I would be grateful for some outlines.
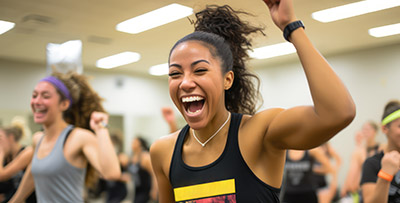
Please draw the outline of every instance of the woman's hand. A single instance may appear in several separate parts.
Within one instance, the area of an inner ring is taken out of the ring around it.
[[[103,112],[96,112],[96,111],[91,114],[90,124],[90,128],[96,132],[97,131],[100,129],[107,127],[108,122],[108,118],[109,118],[108,114],[107,114]]]
[[[294,11],[292,0],[263,0],[264,2],[268,7],[270,11],[271,17],[274,23],[283,31],[286,26],[287,25],[292,22],[296,20],[296,17]]]
[[[167,123],[175,122],[175,116],[172,108],[170,107],[163,107],[162,109],[162,113],[163,117]]]
[[[396,151],[392,151],[390,152],[385,154],[383,157],[381,162],[382,166],[381,170],[391,175],[395,175],[399,170],[400,166],[400,153]]]

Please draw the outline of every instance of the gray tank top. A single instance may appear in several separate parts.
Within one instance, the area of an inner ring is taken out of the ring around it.
[[[44,135],[37,144],[32,162],[31,171],[34,178],[36,196],[39,203],[62,203],[66,202],[70,203],[72,202],[76,203],[83,202],[83,189],[86,172],[86,168],[82,169],[71,165],[64,157],[63,148],[66,137],[73,128],[73,126],[69,124],[62,132],[55,144],[51,152],[46,157],[39,159],[37,156],[37,152]]]

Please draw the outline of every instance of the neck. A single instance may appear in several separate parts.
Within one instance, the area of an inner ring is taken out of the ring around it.
[[[389,141],[385,150],[384,148],[384,153],[387,153],[392,151],[396,151],[400,152],[400,148],[396,146],[390,142]]]
[[[212,136],[222,127],[221,131],[220,131],[216,134],[220,134],[226,131],[224,130],[228,124],[229,120],[227,121],[228,118],[230,113],[226,110],[222,112],[224,113],[216,114],[216,116],[211,120],[210,120],[206,127],[198,130],[194,130],[195,132],[196,137],[202,142],[204,143],[207,140]],[[225,121],[227,123],[224,125]]]
[[[59,119],[54,122],[50,124],[45,124],[43,125],[44,133],[46,136],[47,137],[58,137],[64,128],[65,128],[69,125],[62,119]]]
[[[375,137],[368,139],[366,145],[367,143],[367,147],[372,147],[376,145],[377,143],[374,138]]]

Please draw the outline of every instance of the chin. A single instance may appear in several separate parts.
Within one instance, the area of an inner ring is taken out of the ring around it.
[[[206,120],[193,121],[189,121],[188,119],[185,119],[188,124],[191,128],[195,130],[199,130],[205,128],[207,124],[208,123],[204,121]]]

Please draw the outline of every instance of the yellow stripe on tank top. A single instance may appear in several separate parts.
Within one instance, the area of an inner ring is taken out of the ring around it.
[[[229,194],[234,194],[235,192],[235,180],[233,179],[229,179],[227,180],[219,181],[201,184],[176,188],[174,189],[175,201],[177,202],[181,201],[190,200],[215,196]]]

